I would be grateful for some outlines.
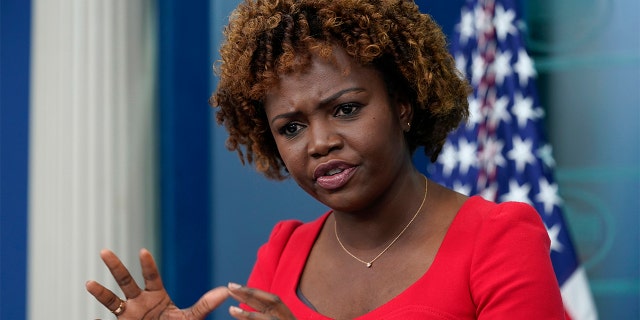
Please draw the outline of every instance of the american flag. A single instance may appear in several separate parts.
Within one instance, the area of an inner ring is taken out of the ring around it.
[[[465,5],[452,42],[452,51],[458,68],[470,81],[474,89],[470,98],[470,120],[450,135],[437,162],[428,167],[428,175],[433,179],[455,190],[468,195],[479,194],[489,200],[498,202],[511,201],[525,202],[535,207],[545,223],[551,242],[551,257],[567,314],[573,320],[598,319],[585,273],[578,260],[562,215],[562,202],[552,173],[555,165],[551,147],[544,137],[543,124],[544,110],[540,107],[534,81],[536,74],[533,62],[526,51],[520,31],[522,23],[514,0],[469,0]]]

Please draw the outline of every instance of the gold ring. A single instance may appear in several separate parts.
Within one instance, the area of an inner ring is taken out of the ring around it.
[[[111,311],[116,317],[122,314],[125,310],[125,303],[127,302],[120,299],[120,303],[117,309]]]

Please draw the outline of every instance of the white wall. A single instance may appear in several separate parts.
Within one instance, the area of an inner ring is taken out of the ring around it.
[[[156,247],[155,225],[157,206],[156,155],[156,126],[154,105],[155,75],[155,2],[151,0],[34,0],[33,5],[30,149],[28,308],[29,319],[67,319],[108,318],[113,316],[86,292],[84,285],[87,280],[94,279],[106,284],[115,291],[120,292],[99,258],[100,248],[112,248],[129,265],[136,278],[140,278],[137,256],[140,247]]]

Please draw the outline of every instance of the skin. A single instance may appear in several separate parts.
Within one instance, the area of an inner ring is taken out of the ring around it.
[[[341,249],[334,234],[335,226],[343,244],[355,255],[368,262],[379,254],[413,217],[425,196],[425,178],[414,168],[409,149],[404,140],[404,133],[410,129],[412,107],[401,99],[389,95],[381,74],[375,69],[358,65],[340,48],[335,48],[333,61],[315,57],[309,69],[303,72],[281,76],[280,84],[267,93],[264,106],[279,152],[291,176],[302,189],[333,210],[311,251],[300,281],[300,288],[305,296],[321,314],[338,319],[354,318],[369,312],[397,296],[427,272],[454,216],[466,198],[434,183],[429,183],[425,202],[415,220],[398,241],[368,269]],[[118,319],[203,319],[229,296],[259,311],[248,312],[232,306],[229,311],[235,319],[294,319],[293,315],[276,295],[231,283],[208,292],[190,308],[181,310],[174,306],[164,289],[153,259],[147,250],[141,251],[140,257],[146,289],[140,289],[127,270],[112,252],[104,250],[101,257],[117,281],[126,299],[126,309]],[[350,176],[338,188],[329,188],[318,181],[318,172],[325,173],[321,166],[337,162],[350,168]],[[109,310],[116,310],[120,301],[117,295],[96,282],[89,281],[86,289]]]

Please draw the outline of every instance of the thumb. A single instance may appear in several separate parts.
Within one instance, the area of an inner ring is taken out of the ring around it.
[[[204,294],[188,311],[190,314],[192,319],[203,319],[216,308],[221,304],[229,297],[229,293],[227,288],[222,286],[213,289]]]

